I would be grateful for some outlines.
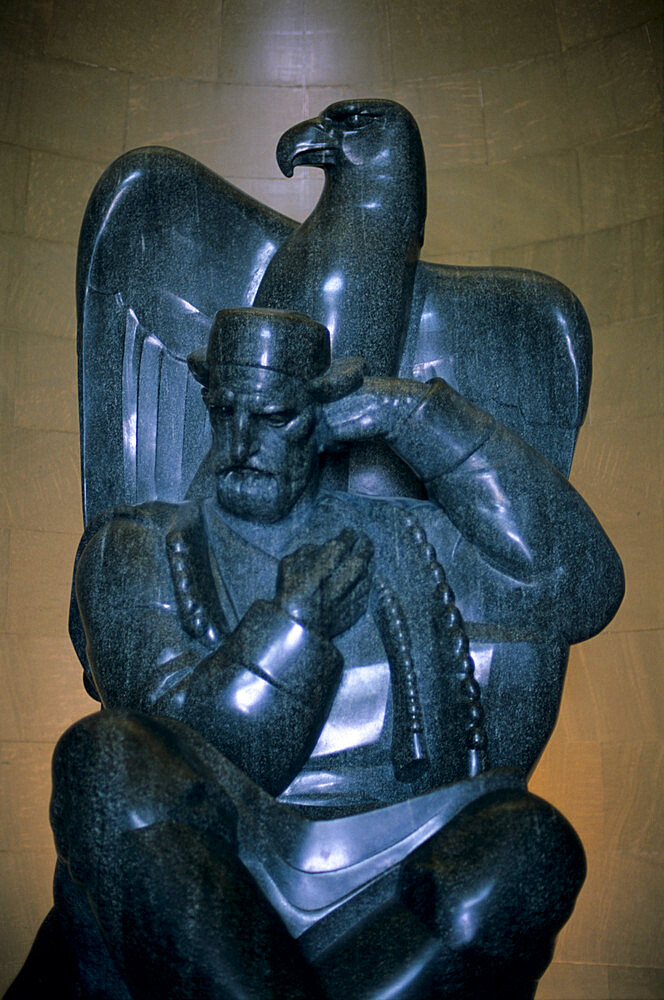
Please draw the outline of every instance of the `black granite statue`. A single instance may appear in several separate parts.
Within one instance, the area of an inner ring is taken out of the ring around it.
[[[568,291],[540,274],[417,265],[425,208],[423,157],[415,123],[404,109],[385,101],[336,104],[280,140],[277,158],[287,175],[300,163],[318,163],[328,174],[320,203],[300,228],[266,211],[179,154],[150,150],[128,154],[101,179],[84,221],[79,274],[82,442],[86,527],[76,560],[71,628],[90,692],[103,707],[65,733],[55,752],[52,820],[58,854],[54,906],[9,997],[16,999],[39,987],[81,998],[357,998],[531,998],[584,878],[582,845],[562,815],[527,792],[526,782],[555,722],[569,646],[601,630],[623,596],[621,563],[595,518],[565,478],[588,392],[589,354],[586,316]]]
[[[79,375],[85,522],[108,507],[154,499],[181,501],[210,446],[205,411],[186,362],[187,354],[203,345],[218,309],[257,305],[301,311],[332,329],[333,355],[364,356],[371,374],[423,379],[437,375],[519,435],[567,475],[579,427],[584,419],[590,384],[591,341],[587,318],[578,300],[559,282],[535,272],[506,268],[466,268],[418,262],[426,202],[424,161],[417,127],[407,110],[390,101],[355,101],[332,105],[317,119],[289,130],[279,142],[279,162],[287,174],[301,164],[319,165],[326,174],[320,203],[301,226],[261,205],[189,157],[172,150],[153,148],[131,151],[112,164],[96,186],[83,219],[78,259]],[[359,461],[362,492],[421,492],[414,477],[391,484]],[[333,486],[346,486],[340,459],[325,473]]]

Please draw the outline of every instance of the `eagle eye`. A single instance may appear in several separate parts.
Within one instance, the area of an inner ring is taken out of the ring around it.
[[[378,115],[363,109],[359,109],[357,107],[338,107],[328,109],[325,113],[325,117],[335,126],[339,126],[348,131],[356,131],[366,126],[377,119]]]
[[[351,130],[357,130],[365,126],[375,120],[375,116],[363,111],[353,111],[347,113],[342,120],[345,127]]]

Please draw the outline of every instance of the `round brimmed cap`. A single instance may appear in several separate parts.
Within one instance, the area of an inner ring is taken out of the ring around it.
[[[210,333],[207,347],[193,352],[188,359],[189,366],[195,378],[203,385],[209,385],[210,369],[220,366],[246,366],[265,369],[288,376],[306,380],[315,379],[330,367],[330,338],[326,327],[303,314],[271,309],[245,308],[221,310],[217,313]]]

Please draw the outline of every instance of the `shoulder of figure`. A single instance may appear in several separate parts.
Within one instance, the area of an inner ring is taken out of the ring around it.
[[[106,587],[112,587],[115,578],[126,580],[130,575],[138,588],[145,582],[154,582],[151,577],[167,567],[165,541],[171,532],[198,519],[199,507],[196,503],[173,504],[160,501],[152,501],[140,505],[115,507],[101,513],[88,526],[81,540],[76,558],[75,577],[78,591],[82,577],[90,582],[99,573],[103,574]]]
[[[199,505],[192,502],[177,504],[156,500],[137,505],[122,505],[107,509],[96,516],[86,527],[79,546],[80,553],[91,540],[100,534],[133,525],[140,529],[158,534],[171,530],[173,526],[182,521],[188,520],[197,515]]]

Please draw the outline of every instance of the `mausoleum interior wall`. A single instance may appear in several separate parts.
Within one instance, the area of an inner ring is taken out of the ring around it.
[[[624,605],[604,634],[572,652],[561,717],[531,786],[569,816],[586,846],[590,871],[575,912],[562,936],[537,998],[655,998],[664,995],[662,801],[664,690],[661,680],[663,636],[662,394],[662,8],[657,0],[503,0],[336,0],[84,0],[4,0],[0,10],[0,437],[0,651],[3,687],[0,702],[0,990],[14,976],[49,905],[54,856],[48,823],[49,769],[53,744],[67,725],[96,707],[86,696],[66,632],[71,566],[81,527],[76,384],[74,281],[77,234],[86,200],[102,169],[123,150],[153,142],[183,149],[279,211],[302,220],[315,202],[321,179],[312,167],[281,178],[273,153],[284,128],[345,96],[386,96],[408,105],[420,123],[427,155],[430,203],[424,257],[441,262],[526,266],[550,273],[569,285],[585,303],[595,335],[594,380],[588,419],[580,438],[571,478],[601,519],[623,558],[628,582]]]

